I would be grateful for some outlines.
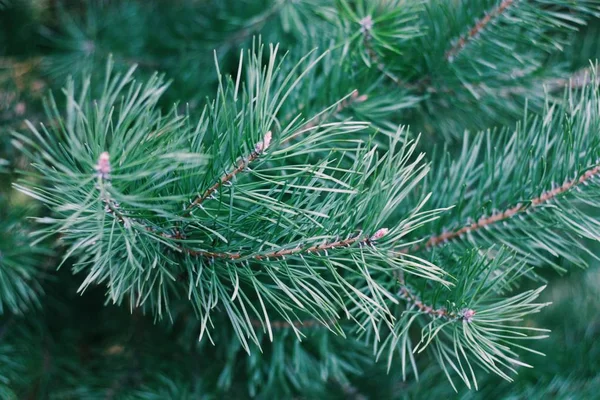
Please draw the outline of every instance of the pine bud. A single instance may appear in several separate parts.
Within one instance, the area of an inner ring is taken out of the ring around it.
[[[463,321],[468,322],[468,323],[472,322],[473,318],[476,313],[474,310],[470,309],[465,309],[461,311]]]
[[[111,167],[109,159],[109,153],[107,152],[103,152],[100,156],[98,162],[98,163],[95,168],[97,172],[99,177],[103,179],[108,179],[111,171]]]
[[[383,237],[388,234],[389,230],[388,228],[381,228],[372,235],[370,239],[371,241],[375,241],[382,238]]]
[[[270,145],[272,139],[272,135],[271,131],[268,131],[264,136],[263,140],[257,143],[255,147],[255,152],[257,153],[261,153],[265,151]]]
[[[370,32],[372,29],[373,25],[373,21],[371,16],[369,15],[360,20],[361,29],[363,32]]]

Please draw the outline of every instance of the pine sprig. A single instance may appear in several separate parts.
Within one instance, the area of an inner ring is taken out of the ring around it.
[[[543,287],[505,297],[515,288],[514,284],[528,270],[514,263],[513,255],[504,249],[484,253],[473,250],[461,258],[450,257],[446,262],[455,263],[463,270],[457,285],[449,290],[427,290],[422,292],[426,299],[420,299],[406,283],[402,283],[399,294],[406,302],[406,308],[398,316],[399,322],[391,333],[381,343],[375,342],[376,353],[379,357],[387,354],[388,368],[392,365],[394,354],[398,353],[401,358],[402,376],[406,379],[410,364],[418,380],[416,355],[426,350],[430,352],[440,365],[456,391],[452,376],[457,376],[469,387],[477,387],[476,368],[495,373],[507,380],[511,380],[509,373],[516,373],[515,366],[528,366],[519,361],[515,349],[537,352],[519,343],[524,340],[545,339],[545,330],[521,325],[525,316],[538,312],[548,304],[535,302]],[[420,329],[420,339],[416,344],[411,340],[413,329]]]
[[[147,84],[136,84],[130,71],[123,76],[111,77],[110,64],[100,100],[91,103],[87,83],[78,96],[72,83],[66,89],[67,116],[61,117],[52,99],[48,108],[61,122],[51,129],[31,127],[34,139],[15,133],[16,142],[32,160],[37,173],[16,187],[50,206],[55,216],[41,219],[49,228],[40,232],[41,238],[57,232],[69,247],[66,257],[75,257],[74,272],[87,271],[81,290],[93,284],[106,283],[110,299],[117,304],[127,300],[131,308],[146,307],[159,316],[169,311],[170,298],[187,298],[201,319],[201,337],[208,334],[214,312],[225,312],[245,349],[249,351],[248,339],[258,345],[257,319],[272,338],[271,316],[280,317],[292,326],[302,313],[335,326],[342,315],[357,321],[358,313],[373,322],[392,323],[387,301],[397,302],[375,277],[403,272],[446,284],[443,271],[435,265],[389,252],[394,241],[435,217],[437,210],[422,212],[424,202],[414,205],[397,227],[388,229],[386,224],[428,171],[415,151],[416,144],[406,141],[402,129],[390,140],[389,151],[382,157],[370,143],[344,137],[350,132],[367,128],[365,123],[346,122],[292,123],[282,127],[276,118],[283,103],[318,59],[303,61],[282,77],[273,46],[267,66],[263,66],[260,47],[250,54],[245,81],[241,67],[235,79],[223,78],[216,99],[208,104],[197,125],[174,112],[163,115],[156,106],[166,88],[160,77],[153,77]],[[353,288],[362,281],[369,288],[365,293]],[[346,100],[342,99],[331,108],[338,109]],[[235,167],[227,172],[228,158]],[[320,119],[321,113],[308,121]]]
[[[453,211],[443,216],[434,224],[438,232],[413,247],[413,251],[425,250],[451,242],[463,249],[501,243],[514,250],[521,259],[532,265],[548,264],[562,270],[554,257],[560,256],[577,265],[587,266],[585,259],[571,252],[572,246],[587,248],[583,239],[596,240],[595,227],[590,222],[595,214],[594,203],[599,157],[598,138],[589,132],[598,129],[598,90],[590,85],[580,94],[569,92],[562,105],[549,105],[544,118],[527,116],[514,130],[481,133],[474,138],[472,144],[466,139],[461,156],[451,161],[449,154],[441,154],[438,171],[451,171],[449,175],[439,174],[431,177],[424,191],[433,193],[432,202],[435,206],[455,204]],[[493,152],[491,147],[492,139],[504,150],[500,156]],[[467,224],[458,221],[468,219]]]

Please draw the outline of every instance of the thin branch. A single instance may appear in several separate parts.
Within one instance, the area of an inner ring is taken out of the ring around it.
[[[445,57],[448,62],[452,63],[456,56],[465,48],[467,44],[475,38],[493,19],[497,18],[507,10],[514,2],[514,0],[503,0],[498,7],[497,7],[476,22],[474,26],[468,31],[468,33],[460,37],[454,45],[445,53]]]
[[[562,185],[544,193],[526,203],[520,203],[501,212],[488,217],[482,217],[477,221],[463,227],[457,230],[443,233],[429,238],[423,245],[418,244],[409,249],[403,249],[398,252],[405,254],[416,252],[420,250],[426,250],[458,239],[464,235],[506,220],[517,214],[533,209],[580,185],[584,184],[595,176],[600,174],[600,164],[589,169],[577,178],[566,182]]]
[[[345,398],[349,400],[367,400],[367,397],[361,393],[360,392],[356,387],[348,383],[346,384],[341,384],[340,382],[340,387]]]
[[[457,319],[455,313],[449,313],[444,307],[436,308],[421,301],[417,295],[407,286],[401,273],[395,275],[400,285],[398,297],[404,300],[409,305],[413,305],[420,313],[429,315],[436,318]],[[324,322],[314,319],[308,319],[306,320],[290,322],[281,320],[270,321],[271,327],[275,329],[282,329],[294,327],[300,329],[318,328],[324,326]],[[476,313],[472,310],[465,310],[460,317],[470,322],[470,318]],[[252,325],[258,328],[263,327],[263,322],[259,320],[252,320]],[[329,321],[332,323],[335,321]]]
[[[15,316],[11,315],[7,318],[6,322],[0,326],[0,342],[1,342],[8,332],[10,327],[14,324],[14,317]]]
[[[600,174],[600,164],[587,170],[577,178],[566,182],[560,186],[544,193],[525,204],[520,203],[513,207],[509,208],[502,212],[488,217],[482,217],[477,222],[467,225],[460,229],[431,237],[422,245],[417,244],[410,249],[403,249],[398,252],[401,254],[413,253],[421,250],[426,250],[444,244],[462,237],[464,234],[472,232],[506,220],[517,214],[533,209],[543,204],[572,189],[578,185],[584,184],[594,177]],[[422,302],[411,290],[406,284],[402,272],[396,274],[396,278],[400,284],[399,297],[412,304],[422,313],[436,317],[449,318],[471,322],[476,312],[471,309],[465,309],[458,315],[451,314],[444,308],[435,308]]]
[[[126,228],[130,227],[135,223],[148,232],[158,233],[157,229],[140,221],[140,220],[126,216],[122,211],[118,202],[111,198],[109,193],[106,190],[106,185],[110,183],[111,166],[110,161],[110,156],[108,152],[103,152],[99,157],[98,163],[95,167],[98,180],[98,188],[100,191],[100,197],[105,206],[105,212],[111,215],[121,224]],[[173,235],[162,232],[160,235],[167,238],[172,238],[179,239],[183,238],[180,232],[176,231]]]
[[[442,307],[437,309],[432,306],[426,304],[422,302],[419,298],[407,285],[405,281],[404,274],[402,270],[395,272],[394,276],[400,285],[398,296],[399,297],[409,304],[412,304],[422,313],[430,315],[434,317],[438,317],[449,318],[450,316],[446,309]]]
[[[243,158],[238,161],[235,169],[225,174],[214,184],[210,187],[201,195],[200,195],[188,206],[184,215],[189,215],[194,207],[199,206],[207,199],[210,197],[226,183],[231,181],[237,174],[245,170],[251,162],[255,161],[269,146],[272,139],[272,134],[269,130],[264,136],[263,140],[257,143],[254,150],[247,158]]]
[[[264,254],[251,255],[247,257],[256,260],[263,260],[273,258],[282,258],[286,256],[298,254],[317,254],[322,251],[332,250],[338,248],[346,248],[356,244],[363,245],[374,245],[374,242],[384,237],[390,231],[386,228],[381,228],[371,236],[360,235],[350,238],[308,247],[298,247],[291,249],[284,249]],[[314,319],[306,319],[306,320],[290,322],[282,320],[278,320],[270,321],[270,326],[274,329],[283,329],[293,327],[300,329],[303,328],[313,328],[322,327],[324,322]],[[206,257],[212,259],[224,259],[235,260],[244,257],[241,253],[223,253],[200,251],[195,251],[179,247],[185,252],[192,255]],[[251,322],[253,327],[259,328],[264,326],[262,321],[254,318]]]
[[[411,304],[418,309],[419,312],[430,315],[434,317],[447,318],[451,317],[447,310],[443,307],[437,309],[431,306],[424,303],[419,299],[417,295],[413,293],[405,283],[400,282],[401,285],[399,291],[398,296],[406,301],[409,305]]]
[[[31,387],[30,391],[28,393],[27,399],[36,399],[42,397],[42,386],[45,380],[51,376],[53,364],[54,360],[49,348],[48,338],[45,333],[41,339],[42,345],[41,353],[42,361],[41,370]]]
[[[246,255],[238,252],[224,252],[198,251],[180,247],[181,250],[190,255],[203,257],[211,259],[218,259],[235,260],[242,259],[264,260],[282,258],[293,255],[302,254],[317,254],[338,248],[346,248],[356,244],[361,245],[371,245],[377,240],[388,234],[388,228],[381,228],[371,236],[359,235],[347,239],[329,242],[313,246],[305,247],[300,246],[289,249],[282,249],[261,254],[250,254]]]
[[[567,88],[576,89],[580,89],[590,84],[596,85],[600,84],[600,77],[592,78],[593,74],[590,68],[583,68],[572,73],[569,77],[544,79],[535,83],[539,86],[528,87],[520,85],[521,86],[511,86],[500,88],[498,92],[499,97],[509,98],[515,95],[526,95],[532,92],[532,90],[539,90],[541,93],[545,87],[548,93],[557,93]],[[480,84],[473,87],[476,89],[481,89],[485,84]]]
[[[189,215],[194,207],[200,206],[203,202],[209,198],[225,184],[230,181],[238,174],[246,169],[250,163],[259,158],[270,145],[272,138],[272,134],[269,130],[265,135],[262,141],[256,144],[254,151],[246,158],[240,159],[237,163],[236,168],[220,177],[220,179],[200,195],[188,206],[184,215]],[[352,93],[349,98],[340,102],[335,110],[334,115],[338,114],[353,104],[363,102],[367,100],[367,95],[360,95],[356,89]],[[289,136],[281,141],[282,145],[320,124],[326,117],[314,118],[301,127],[295,134]]]
[[[106,391],[104,398],[106,400],[111,400],[117,398],[121,398],[122,391],[128,389],[137,387],[141,381],[141,373],[140,352],[133,340],[129,341],[131,351],[126,353],[129,359],[129,364],[126,372],[117,375],[112,384]],[[139,323],[140,325],[139,313],[133,313],[133,323],[130,328],[134,335],[133,337],[137,337],[139,334]],[[116,352],[111,354],[118,354],[126,350],[122,346],[116,345],[108,350]]]
[[[543,81],[543,84],[549,92],[557,92],[566,88],[579,89],[586,87],[590,84],[599,85],[600,83],[600,76],[593,77],[593,71],[589,68],[583,68],[576,71],[567,78],[556,78]]]

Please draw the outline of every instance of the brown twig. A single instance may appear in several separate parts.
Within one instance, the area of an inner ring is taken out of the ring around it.
[[[400,281],[399,297],[405,300],[407,303],[412,304],[422,313],[430,315],[434,317],[446,318],[451,317],[446,309],[442,307],[437,309],[431,306],[424,303],[419,299],[417,295],[413,293],[403,281]]]
[[[474,26],[468,31],[468,33],[460,37],[454,45],[445,53],[445,57],[448,62],[452,63],[455,58],[466,46],[473,39],[494,19],[498,17],[510,7],[514,2],[514,0],[503,0],[498,7],[497,7],[476,22]]]
[[[246,169],[250,163],[256,160],[269,146],[272,139],[272,135],[271,131],[268,131],[261,142],[257,143],[254,150],[247,158],[243,158],[238,161],[235,169],[225,174],[214,184],[206,190],[193,201],[191,203],[186,210],[185,215],[189,215],[194,207],[199,206],[207,199],[212,196],[215,192],[225,184],[230,181],[239,173]]]
[[[8,332],[10,327],[14,324],[14,317],[13,315],[9,315],[9,316],[4,324],[0,325],[0,342],[1,342]],[[0,260],[1,258],[1,253],[0,255]]]
[[[525,204],[520,203],[499,213],[493,215],[489,217],[482,217],[478,221],[463,227],[455,231],[448,232],[431,237],[422,245],[417,244],[410,249],[403,249],[398,252],[402,254],[412,253],[422,250],[429,249],[459,238],[463,235],[489,226],[498,222],[504,221],[519,213],[527,211],[545,203],[570,190],[576,186],[585,183],[600,173],[600,165],[587,170],[577,178],[566,182],[560,186],[544,193]],[[455,316],[449,314],[445,308],[436,309],[433,307],[422,302],[409,288],[405,283],[402,275],[400,274],[396,277],[400,285],[399,296],[408,302],[413,304],[420,312],[436,317],[450,318]],[[466,309],[458,316],[462,320],[470,322],[475,314],[475,310]]]
[[[592,71],[588,68],[583,68],[573,73],[569,78],[560,78],[550,79],[543,82],[544,86],[546,86],[550,92],[555,92],[559,91],[568,87],[570,88],[579,89],[584,87],[592,83],[596,85],[600,84],[600,77],[596,76],[592,81]]]
[[[250,24],[247,25],[238,31],[230,35],[219,47],[222,49],[233,48],[237,48],[240,43],[242,43],[252,35],[258,32],[273,18],[277,16],[281,8],[286,3],[280,2],[261,15],[253,18]]]
[[[559,92],[567,88],[576,89],[580,89],[592,83],[596,85],[600,84],[600,77],[596,77],[592,80],[592,71],[588,68],[583,68],[576,71],[568,77],[564,78],[554,78],[544,79],[539,82],[534,82],[538,85],[533,87],[517,86],[511,86],[500,88],[498,92],[499,97],[509,98],[515,95],[531,93],[534,89],[543,92],[543,87],[550,93],[554,93]],[[473,87],[475,89],[480,89],[484,85],[482,84]]]
[[[300,246],[289,249],[282,249],[262,254],[253,254],[245,255],[241,253],[202,251],[198,251],[185,248],[181,248],[182,251],[190,255],[203,257],[211,259],[219,259],[234,260],[243,259],[263,260],[283,258],[287,256],[299,254],[317,254],[338,248],[346,248],[356,244],[363,245],[368,245],[383,237],[388,232],[387,228],[380,229],[371,236],[359,235],[349,238],[307,247]]]
[[[417,295],[407,286],[401,273],[395,276],[400,284],[398,295],[401,299],[405,300],[407,304],[412,304],[420,313],[427,314],[433,317],[439,318],[452,319],[456,317],[453,313],[449,313],[444,307],[436,308],[421,301]],[[307,320],[295,321],[292,323],[285,321],[270,321],[271,327],[275,329],[284,329],[294,327],[298,329],[318,328],[323,326],[323,322],[315,319],[305,319]],[[252,320],[252,325],[259,328],[264,326],[261,320]],[[474,314],[475,312],[470,309],[470,313]]]
[[[194,207],[200,206],[203,202],[209,198],[225,184],[233,180],[235,176],[246,169],[248,165],[260,157],[263,152],[269,147],[272,139],[272,134],[270,130],[265,135],[262,141],[257,144],[253,152],[246,158],[240,159],[234,169],[220,177],[219,180],[201,194],[187,207],[185,215],[189,215]],[[367,99],[367,95],[360,95],[356,90],[352,92],[349,98],[340,102],[335,110],[334,115],[338,114],[353,104],[363,102]],[[281,145],[286,143],[321,123],[325,117],[311,119],[294,134],[287,137],[281,141]]]
[[[435,247],[457,239],[466,234],[489,226],[498,222],[504,221],[519,213],[532,209],[553,199],[559,195],[568,191],[578,185],[584,184],[595,176],[600,174],[600,164],[589,169],[577,178],[566,182],[560,186],[545,192],[526,203],[520,203],[501,212],[488,217],[482,216],[479,220],[454,231],[447,232],[430,237],[423,245],[418,244],[414,246],[409,250],[405,249],[400,250],[400,253],[411,253]]]

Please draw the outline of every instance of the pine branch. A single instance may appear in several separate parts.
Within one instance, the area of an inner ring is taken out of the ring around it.
[[[257,143],[253,152],[247,157],[239,160],[235,169],[230,172],[224,174],[216,183],[206,190],[199,196],[193,200],[186,210],[185,217],[191,213],[192,208],[201,206],[203,202],[209,198],[224,185],[231,181],[240,173],[244,171],[248,168],[249,164],[258,159],[271,144],[272,136],[271,130],[264,135],[263,140]],[[285,137],[279,145],[283,145],[296,138],[324,122],[329,116],[323,114],[311,119],[294,133]],[[339,102],[331,116],[335,117],[352,105],[366,101],[368,97],[365,95],[359,95],[358,91],[354,90],[351,94],[350,97]]]
[[[418,309],[421,313],[430,315],[433,317],[449,318],[450,316],[445,308],[436,308],[421,301],[418,296],[411,291],[405,284],[400,285],[399,297],[405,300],[410,307],[411,304]]]
[[[498,95],[503,98],[511,98],[517,95],[525,95],[529,96],[533,90],[543,90],[544,88],[550,93],[559,93],[569,88],[574,89],[581,89],[591,84],[598,85],[600,81],[599,77],[592,78],[593,72],[590,68],[583,68],[574,72],[569,76],[565,78],[558,78],[554,77],[532,82],[534,85],[528,87],[523,85],[502,87],[497,91]],[[485,82],[474,86],[472,90],[480,92],[483,96],[485,93]]]
[[[249,164],[258,159],[270,145],[272,140],[272,134],[270,130],[264,136],[263,140],[257,143],[253,152],[247,157],[239,160],[235,169],[230,172],[226,173],[214,184],[195,199],[191,203],[187,208],[184,216],[189,215],[194,207],[200,207],[203,202],[209,198],[224,185],[231,181],[240,173],[244,171],[248,168]],[[317,126],[326,120],[329,116],[322,114],[311,119],[294,133],[282,139],[280,145],[283,145],[300,136]],[[335,117],[352,105],[366,101],[368,97],[365,95],[359,95],[358,91],[354,89],[349,98],[343,100],[338,103],[332,116]]]
[[[429,315],[436,318],[457,319],[456,315],[449,313],[444,307],[436,308],[423,302],[419,298],[406,284],[402,278],[397,275],[398,282],[400,283],[400,288],[398,293],[398,297],[406,302],[408,307],[414,306],[420,313]],[[282,320],[270,321],[271,327],[275,329],[284,329],[293,327],[297,329],[310,329],[323,327],[324,322],[311,318],[306,320],[289,322]],[[473,310],[467,310],[458,318],[467,320],[477,313]],[[265,324],[259,320],[252,321],[254,327],[262,328]],[[330,323],[334,323],[333,319]]]
[[[445,53],[445,57],[448,62],[452,63],[456,57],[467,45],[471,41],[491,22],[496,18],[503,14],[514,2],[514,0],[503,0],[497,7],[485,15],[482,19],[478,20],[472,28],[468,32],[468,33],[460,37],[454,45]]]
[[[485,228],[489,226],[506,220],[520,213],[530,211],[541,205],[550,201],[560,195],[567,192],[579,185],[584,185],[590,180],[600,173],[600,165],[596,165],[582,174],[576,179],[567,181],[560,186],[546,192],[524,204],[520,203],[503,211],[488,217],[483,216],[479,220],[454,231],[447,232],[431,237],[423,244],[417,244],[411,248],[410,252],[416,252],[422,250],[426,250],[459,239],[464,235]],[[408,249],[403,249],[398,252],[405,254],[409,252]]]
[[[272,138],[272,134],[269,130],[264,136],[262,141],[257,143],[254,150],[247,158],[243,158],[238,161],[235,169],[225,174],[213,185],[209,188],[201,195],[191,202],[191,203],[187,208],[184,216],[189,215],[193,207],[201,206],[204,201],[210,197],[225,184],[234,179],[237,174],[245,170],[249,165],[251,163],[260,157],[267,149],[270,145]]]
[[[297,247],[290,249],[282,248],[282,249],[261,254],[251,254],[245,255],[241,253],[225,253],[206,251],[197,251],[185,248],[182,248],[183,251],[192,256],[199,256],[214,259],[236,260],[243,259],[265,260],[272,259],[285,258],[286,256],[308,254],[318,254],[323,251],[327,256],[327,251],[339,248],[346,248],[358,244],[359,246],[368,245],[373,245],[375,241],[384,237],[388,232],[388,228],[381,228],[371,236],[359,235],[347,239],[335,241],[307,247]]]
[[[415,83],[411,84],[403,81],[396,75],[390,72],[373,47],[371,32],[373,27],[373,21],[371,16],[367,16],[360,21],[361,30],[363,38],[363,43],[366,53],[373,64],[376,65],[380,72],[394,83],[403,88],[414,90],[420,93],[452,94],[456,92],[456,89],[446,86],[438,87],[431,86],[431,76],[424,76]],[[467,35],[461,37],[452,48],[445,53],[447,61],[452,62],[456,55],[466,47],[468,43],[476,37],[491,21],[499,16],[507,10],[514,2],[514,0],[504,0],[497,8],[486,14],[484,18],[476,22],[475,26],[471,29]],[[572,87],[582,87],[587,84],[586,73],[587,68],[576,72],[570,79],[560,78],[545,79],[542,83],[549,88],[551,92],[560,90],[568,86],[571,81]],[[520,86],[513,87],[503,87],[498,90],[498,95],[503,98],[510,97],[516,94],[524,94],[528,93],[533,89]],[[461,87],[466,88],[470,91],[482,95],[486,95],[489,91],[485,82],[472,84],[467,87],[467,83],[461,81]]]

